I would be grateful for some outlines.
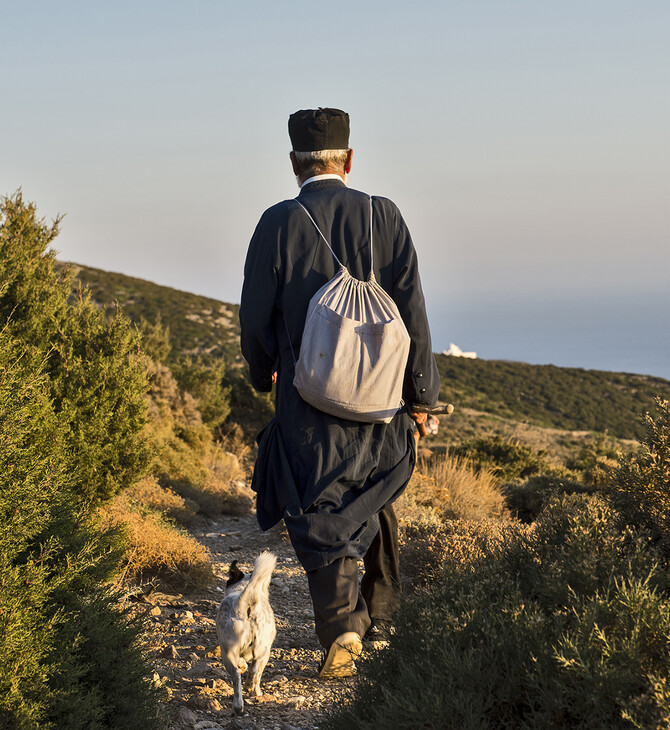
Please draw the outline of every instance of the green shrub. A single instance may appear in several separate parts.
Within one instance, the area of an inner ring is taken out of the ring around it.
[[[452,455],[468,459],[476,469],[485,469],[492,470],[501,481],[509,481],[551,471],[551,467],[545,460],[542,452],[536,452],[530,447],[499,436],[486,437],[465,442],[451,449]]]
[[[670,696],[667,685],[670,669],[670,603],[667,597],[650,585],[656,573],[636,576],[626,569],[623,576],[613,580],[593,596],[581,595],[571,608],[574,615],[572,623],[555,642],[551,659],[557,664],[557,672],[546,671],[531,677],[530,688],[536,696],[526,724],[535,727],[554,727],[558,725],[576,727],[603,727],[667,728],[670,723]]]
[[[59,447],[58,428],[44,388],[44,378],[39,372],[39,365],[26,354],[20,356],[4,330],[0,330],[0,474],[0,667],[0,727],[37,728],[46,716],[51,695],[48,683],[49,656],[53,649],[54,637],[50,624],[63,620],[62,612],[54,610],[52,603],[57,581],[53,581],[54,559],[58,552],[58,540],[47,536],[56,511],[64,507],[60,491],[63,475],[56,457]]]
[[[81,500],[91,504],[104,502],[128,487],[147,472],[150,462],[150,453],[144,431],[146,420],[146,393],[148,386],[146,363],[139,350],[139,336],[129,321],[118,310],[113,317],[106,317],[91,304],[86,293],[73,299],[67,316],[61,324],[58,337],[52,338],[47,363],[54,405],[61,422],[67,425],[64,436],[69,460],[68,467],[74,490]]]
[[[0,332],[0,466],[0,667],[0,728],[66,728],[156,727],[156,708],[151,687],[142,679],[148,671],[136,642],[139,627],[130,625],[116,607],[116,598],[102,586],[114,572],[121,553],[114,534],[100,535],[69,495],[62,427],[47,395],[46,378],[40,371],[41,361],[32,361],[26,352],[19,356],[5,329]],[[114,672],[101,672],[107,661],[115,667]]]
[[[604,434],[599,434],[581,446],[577,454],[567,461],[566,465],[568,469],[582,473],[583,482],[588,486],[605,487],[611,480],[613,472],[617,465],[620,453],[615,442]]]
[[[170,489],[193,505],[197,506],[198,511],[207,515],[228,514],[240,515],[247,514],[253,505],[253,492],[241,481],[245,471],[236,455],[224,450],[222,446],[213,440],[211,429],[203,424],[194,398],[187,392],[181,390],[170,369],[161,364],[150,363],[151,381],[149,409],[151,416],[150,432],[156,455],[153,467],[154,474],[161,487]]]
[[[666,727],[670,711],[667,683],[670,673],[670,605],[667,574],[659,568],[660,557],[644,535],[620,528],[619,516],[601,495],[563,495],[549,501],[532,526],[515,525],[486,535],[464,523],[454,523],[454,532],[463,531],[446,553],[439,581],[404,603],[396,620],[397,632],[388,649],[363,662],[352,702],[333,712],[324,726],[328,728],[481,728],[599,728]]]
[[[150,673],[141,648],[142,621],[132,618],[128,610],[121,608],[120,595],[109,588],[110,581],[119,570],[124,551],[120,532],[113,530],[101,533],[96,522],[89,517],[80,516],[79,520],[69,527],[57,559],[59,565],[67,565],[67,572],[56,584],[51,608],[61,612],[62,620],[53,626],[53,653],[47,658],[54,670],[48,680],[51,693],[46,726],[71,730],[105,730],[109,728],[161,728],[162,719],[158,703],[159,694],[148,680]]]
[[[60,591],[58,597],[68,619],[61,624],[57,633],[59,670],[50,681],[56,693],[49,713],[49,725],[56,730],[94,730],[129,729],[146,730],[150,728],[160,729],[166,727],[166,719],[157,703],[163,694],[150,683],[147,665],[140,647],[140,641],[144,630],[141,618],[131,616],[128,610],[120,609],[120,595],[97,586],[77,593],[71,590]]]
[[[645,418],[646,435],[638,452],[627,458],[622,458],[620,466],[611,480],[610,493],[627,523],[649,529],[655,538],[661,542],[665,554],[670,556],[670,403],[659,399],[657,403],[657,414],[656,419],[648,413]]]
[[[516,518],[526,523],[534,521],[550,499],[562,494],[591,494],[597,491],[594,486],[588,486],[573,480],[551,475],[532,476],[523,483],[513,483],[504,485],[503,490],[507,507]]]
[[[148,466],[144,430],[146,376],[142,360],[137,357],[137,335],[119,314],[108,323],[83,294],[70,300],[70,285],[59,280],[53,266],[53,254],[46,251],[57,231],[57,223],[49,227],[37,219],[35,208],[18,194],[0,203],[0,526],[0,727],[13,729],[54,728],[158,728],[155,693],[143,678],[148,672],[137,642],[138,631],[117,608],[116,598],[105,586],[117,570],[122,550],[116,533],[99,533],[93,521],[93,508],[137,479]]]
[[[71,277],[67,274],[62,278],[54,267],[54,251],[47,250],[58,232],[58,220],[49,226],[39,219],[34,204],[24,202],[21,193],[0,200],[0,323],[25,350],[42,359],[48,393],[53,402],[66,445],[63,453],[73,492],[82,502],[102,502],[129,486],[147,466],[149,454],[142,432],[146,416],[145,392],[147,388],[146,369],[139,355],[139,335],[127,319],[118,312],[110,319],[93,305],[85,292],[72,293]]]
[[[227,418],[230,412],[230,395],[231,387],[224,385],[225,364],[222,358],[216,359],[201,356],[197,357],[186,357],[171,364],[171,370],[181,389],[187,391],[195,398],[204,423],[211,428],[219,427]]]

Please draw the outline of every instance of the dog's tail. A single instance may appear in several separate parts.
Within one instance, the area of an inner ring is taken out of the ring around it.
[[[267,595],[272,573],[275,567],[277,558],[272,552],[265,551],[256,558],[253,574],[248,584],[244,590],[240,598],[240,612],[245,613],[250,611],[258,601],[260,596]]]

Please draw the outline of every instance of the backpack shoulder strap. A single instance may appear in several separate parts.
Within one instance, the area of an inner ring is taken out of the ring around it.
[[[343,267],[343,265],[333,250],[329,243],[309,212],[301,202],[296,198],[294,199],[302,209],[309,218],[313,224],[319,234],[321,238],[325,243],[340,267]]]
[[[370,211],[369,222],[369,231],[370,253],[370,270],[369,279],[374,279],[374,258],[373,235],[373,225],[372,221],[373,215],[372,196],[370,194],[369,199],[369,207]]]
[[[369,209],[370,213],[369,218],[369,232],[370,254],[370,268],[369,279],[374,279],[374,258],[373,235],[373,209],[372,196],[369,194]],[[327,246],[340,267],[345,268],[344,266],[337,256],[326,238],[318,226],[309,212],[301,202],[296,198],[294,198],[295,201],[302,209],[309,218],[313,224],[320,236]]]

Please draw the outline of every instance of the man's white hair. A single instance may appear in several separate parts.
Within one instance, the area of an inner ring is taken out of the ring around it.
[[[333,167],[338,168],[342,168],[346,161],[348,149],[327,149],[329,150],[306,151],[293,151],[302,172],[318,172]]]

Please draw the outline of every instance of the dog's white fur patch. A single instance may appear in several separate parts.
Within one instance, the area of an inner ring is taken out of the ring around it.
[[[234,693],[233,709],[236,714],[241,714],[244,707],[242,692],[241,672],[248,668],[244,690],[259,696],[261,676],[269,658],[276,631],[274,614],[269,601],[269,587],[272,573],[276,564],[276,555],[266,551],[256,558],[253,574],[245,575],[232,563],[229,574],[230,578],[217,613],[216,626],[223,662],[232,681]]]

